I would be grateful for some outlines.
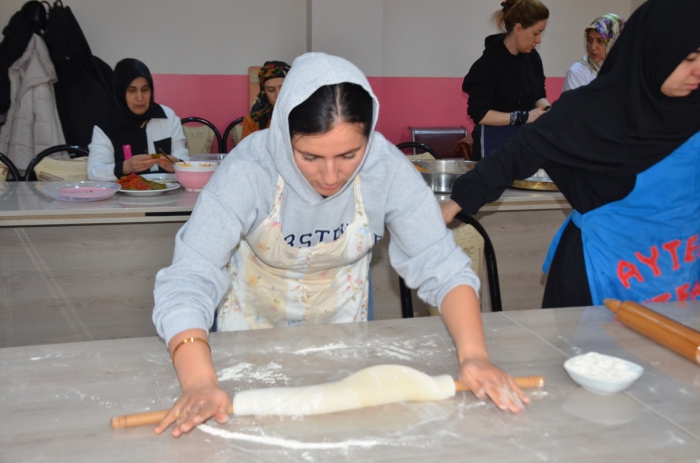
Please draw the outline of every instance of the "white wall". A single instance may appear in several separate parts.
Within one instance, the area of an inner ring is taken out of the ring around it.
[[[465,75],[471,65],[482,54],[485,36],[499,32],[491,20],[491,16],[499,6],[499,2],[492,0],[435,0],[428,2],[424,0],[384,0],[383,76],[406,76],[455,77]],[[595,18],[605,13],[613,12],[624,17],[629,16],[630,0],[544,0],[550,11],[550,19],[539,49],[547,76],[564,76],[567,69],[584,54],[583,30]]]
[[[489,17],[499,5],[499,0],[162,0],[65,0],[75,13],[95,54],[113,66],[120,58],[130,56],[144,60],[154,73],[193,74],[246,74],[249,66],[258,64],[267,59],[279,59],[289,62],[308,49],[341,55],[356,63],[367,75],[375,76],[462,77],[481,54],[485,36],[497,32]],[[584,54],[582,31],[597,16],[610,12],[626,17],[644,0],[546,0],[551,16],[540,48],[547,76],[563,76],[570,65]],[[0,25],[4,25],[26,0],[0,0]]]
[[[382,76],[382,40],[383,0],[311,0],[312,33],[311,50],[342,56],[354,63],[367,75]]]
[[[123,57],[133,57],[143,60],[154,73],[193,74],[247,74],[248,66],[261,65],[265,60],[278,59],[290,62],[297,56],[306,51],[306,0],[64,0],[64,5],[70,7],[82,28],[94,54],[113,66]],[[5,26],[13,13],[20,9],[26,0],[0,0],[0,28]]]
[[[633,12],[647,0],[631,0],[631,12]]]

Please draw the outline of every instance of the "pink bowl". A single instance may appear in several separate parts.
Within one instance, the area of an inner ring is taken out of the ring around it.
[[[188,191],[201,191],[211,177],[218,166],[218,162],[206,161],[187,161],[185,162],[179,162],[175,164],[175,173],[179,183]]]

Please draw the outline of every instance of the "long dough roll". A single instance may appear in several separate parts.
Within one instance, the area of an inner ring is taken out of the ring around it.
[[[242,391],[234,396],[233,408],[235,415],[307,415],[327,413],[405,401],[430,401],[446,399],[455,396],[455,384],[453,378],[448,375],[432,377],[409,367],[397,365],[378,365],[361,370],[340,381],[318,385],[302,387],[272,388]]]

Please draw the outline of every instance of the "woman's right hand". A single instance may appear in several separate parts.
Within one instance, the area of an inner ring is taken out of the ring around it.
[[[543,108],[545,107],[537,107],[529,111],[529,115],[528,119],[525,123],[531,123],[535,121],[537,119],[543,114],[547,112],[548,111]]]
[[[153,159],[150,154],[142,154],[140,155],[136,155],[125,161],[124,160],[123,171],[126,174],[133,172],[141,172],[150,169],[157,161],[157,159]]]
[[[173,423],[172,437],[177,437],[190,431],[195,427],[213,417],[220,423],[225,423],[229,417],[228,412],[231,406],[231,401],[225,391],[221,388],[216,380],[212,381],[208,379],[199,384],[194,384],[187,388],[175,403],[173,407],[155,429],[155,434],[160,434]]]

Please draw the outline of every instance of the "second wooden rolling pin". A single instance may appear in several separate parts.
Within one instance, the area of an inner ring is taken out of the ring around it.
[[[111,427],[116,429],[128,428],[149,425],[156,425],[166,416],[169,410],[154,411],[113,417],[110,422]],[[527,377],[514,377],[513,380],[520,388],[537,388],[544,387],[545,381],[542,376],[531,376]],[[455,380],[455,392],[465,391],[469,391],[468,387],[460,381]],[[233,404],[227,413],[230,415],[234,414]]]
[[[622,302],[615,299],[605,299],[604,303],[607,308],[616,314],[617,318],[621,323],[696,363],[700,365],[700,332],[690,328],[658,313],[640,304],[630,301]]]

